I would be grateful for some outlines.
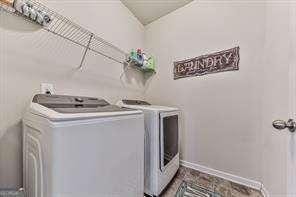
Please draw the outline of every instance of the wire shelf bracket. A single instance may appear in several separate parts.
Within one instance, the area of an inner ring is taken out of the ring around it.
[[[92,34],[89,39],[89,41],[86,48],[85,49],[84,53],[83,54],[79,68],[80,69],[82,69],[84,61],[85,61],[85,58],[89,49],[89,47],[93,38],[94,35]]]

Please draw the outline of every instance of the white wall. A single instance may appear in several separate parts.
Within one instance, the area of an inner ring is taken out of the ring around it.
[[[21,118],[33,95],[39,93],[40,83],[45,82],[53,83],[55,85],[56,93],[65,94],[81,95],[103,97],[113,103],[122,97],[139,98],[143,98],[144,85],[144,81],[141,74],[137,72],[130,72],[120,80],[120,75],[123,71],[123,66],[105,59],[97,55],[89,54],[86,60],[84,70],[76,70],[80,62],[83,49],[72,44],[24,22],[2,12],[0,12],[0,41],[1,45],[0,50],[0,137],[0,188],[12,188],[22,186],[21,143]],[[98,0],[85,2],[81,1],[49,1],[45,4],[57,11],[96,33],[100,36],[122,49],[128,51],[132,48],[136,48],[143,47],[144,28],[120,1],[104,1]]]
[[[21,118],[32,96],[39,92],[40,83],[45,82],[53,83],[57,93],[104,97],[113,103],[122,97],[137,98],[145,98],[153,103],[176,106],[183,110],[182,127],[182,159],[187,161],[255,180],[262,181],[272,194],[280,194],[286,191],[286,176],[281,176],[285,171],[286,148],[277,145],[286,143],[286,137],[278,133],[271,134],[270,121],[273,117],[265,116],[279,110],[279,118],[285,115],[284,103],[274,108],[269,107],[278,100],[272,98],[278,94],[272,90],[274,86],[280,88],[269,71],[280,72],[279,64],[289,64],[289,54],[281,52],[289,50],[289,39],[283,42],[283,38],[288,38],[289,14],[288,7],[275,4],[267,6],[257,1],[196,1],[156,21],[144,28],[119,1],[89,1],[83,4],[78,1],[47,1],[48,5],[126,51],[132,48],[144,47],[157,58],[158,70],[150,84],[146,83],[141,74],[131,71],[121,80],[119,76],[123,70],[122,66],[92,54],[88,55],[83,71],[77,70],[83,50],[67,42],[1,12],[0,21],[0,139],[0,187],[21,187]],[[173,61],[180,60],[234,47],[241,46],[240,71],[220,73],[205,76],[173,80]],[[283,155],[275,160],[274,155]],[[276,61],[270,61],[273,57],[277,57]],[[276,168],[283,171],[275,171]]]
[[[183,112],[183,124],[181,148],[183,160],[254,180],[260,181],[271,196],[286,196],[287,192],[295,195],[295,180],[293,172],[295,172],[295,136],[287,131],[277,132],[272,126],[272,121],[280,118],[286,120],[295,116],[295,61],[296,6],[294,1],[227,1],[199,0],[192,3],[146,26],[145,39],[145,47],[152,54],[156,56],[159,68],[155,79],[150,85],[146,93],[146,99],[159,104],[178,106]],[[240,71],[219,73],[205,76],[173,80],[173,62],[225,49],[240,46]]]
[[[212,168],[254,180],[261,180],[262,137],[261,132],[261,99],[263,66],[261,56],[264,45],[265,31],[265,4],[253,1],[195,1],[180,9],[154,22],[146,27],[145,38],[146,49],[156,57],[159,68],[156,77],[151,83],[146,95],[151,102],[179,107],[183,113],[183,125],[181,147],[183,160]],[[239,71],[213,74],[205,76],[173,80],[173,61],[181,60],[234,47],[240,46],[241,59]]]
[[[295,100],[291,100],[296,98],[295,89],[295,49],[296,34],[295,27],[296,23],[295,12],[296,6],[294,1],[287,1],[282,3],[272,2],[268,2],[266,6],[266,31],[265,36],[264,59],[263,63],[264,67],[262,78],[264,88],[262,92],[262,152],[262,181],[265,187],[271,196],[282,197],[287,193],[291,196],[296,196],[292,192],[288,190],[289,179],[295,177],[292,171],[288,171],[290,164],[295,170],[295,135],[292,135],[288,130],[278,131],[272,128],[271,121],[278,119],[288,120],[290,117],[295,118],[295,105]],[[288,158],[292,156],[291,164]],[[292,186],[295,192],[295,183]],[[292,81],[294,78],[294,85]]]

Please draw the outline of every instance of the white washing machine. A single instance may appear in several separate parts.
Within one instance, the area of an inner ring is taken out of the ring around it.
[[[172,179],[176,173],[179,167],[180,135],[180,111],[176,108],[152,105],[144,101],[134,100],[122,100],[117,103],[117,105],[125,108],[132,109],[142,110],[144,114],[145,124],[145,185],[144,189],[145,193],[151,196],[159,196],[161,193]]]
[[[23,119],[24,181],[24,186],[28,197],[143,197],[144,187],[144,121],[143,112],[136,110],[130,110],[111,105],[104,100],[96,98],[52,95],[36,95],[31,104]]]

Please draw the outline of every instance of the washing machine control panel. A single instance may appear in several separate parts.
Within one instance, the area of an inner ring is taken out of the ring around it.
[[[65,107],[63,108],[70,107],[68,108],[75,106],[82,107],[101,106],[105,106],[110,105],[106,100],[97,98],[89,97],[72,96],[62,95],[54,95],[38,94],[33,98],[33,102],[36,103],[43,105],[47,107],[55,107],[53,106],[60,107]]]
[[[35,95],[32,102],[38,104],[55,111],[61,113],[87,113],[108,112],[129,111],[131,111],[131,109],[122,108],[115,105],[112,105],[105,100],[103,99],[91,97],[72,96],[62,95],[54,95],[39,94]]]
[[[145,101],[139,100],[122,100],[123,104],[130,105],[151,105],[151,104]]]

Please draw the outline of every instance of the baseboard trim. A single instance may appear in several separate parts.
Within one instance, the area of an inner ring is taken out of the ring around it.
[[[228,173],[214,169],[204,166],[197,164],[196,164],[181,160],[180,162],[181,166],[183,166],[189,168],[205,173],[222,178],[239,184],[247,186],[254,189],[261,190],[263,194],[262,187],[263,189],[261,182],[256,181],[248,179],[241,177]],[[267,191],[265,189],[266,193],[267,195]],[[269,196],[264,196],[267,197]]]

